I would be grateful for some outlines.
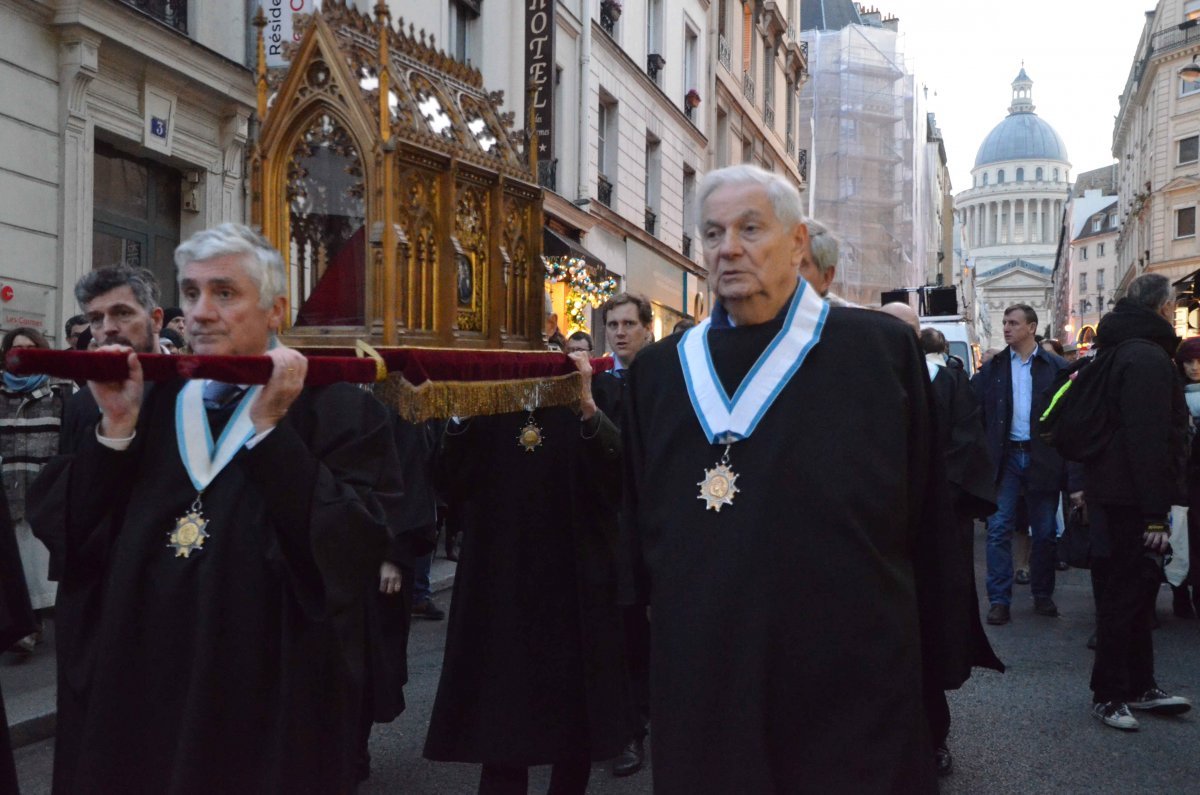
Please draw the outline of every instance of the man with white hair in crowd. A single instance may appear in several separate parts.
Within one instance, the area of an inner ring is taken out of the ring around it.
[[[804,222],[808,232],[808,244],[800,262],[800,274],[833,306],[849,307],[855,305],[832,292],[831,288],[836,276],[839,253],[839,245],[837,240],[828,228],[813,218],[808,218]]]
[[[57,471],[66,491],[63,588],[77,595],[87,617],[59,665],[88,672],[60,715],[54,790],[76,793],[350,792],[353,788],[354,735],[362,700],[363,603],[387,539],[386,516],[400,495],[388,412],[366,393],[345,385],[305,388],[306,358],[275,340],[287,308],[283,259],[263,238],[244,226],[225,224],[192,236],[174,253],[189,338],[195,354],[210,356],[267,356],[273,364],[267,384],[250,386],[179,378],[147,390],[131,338],[100,349],[127,354],[128,375],[123,381],[87,383],[100,411],[85,438]]]
[[[929,584],[940,580],[936,520],[927,514],[939,483],[940,456],[934,446],[927,372],[913,333],[878,313],[831,307],[800,274],[810,240],[797,190],[784,178],[753,166],[740,165],[709,172],[697,190],[701,247],[717,298],[711,317],[685,332],[645,347],[630,368],[625,421],[625,521],[630,523],[640,587],[652,610],[651,727],[654,790],[662,795],[705,792],[935,792],[933,757],[921,705],[923,632],[942,621]]]

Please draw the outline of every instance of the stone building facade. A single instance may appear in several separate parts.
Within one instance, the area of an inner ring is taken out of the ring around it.
[[[1179,71],[1200,55],[1200,3],[1195,0],[1159,0],[1154,10],[1148,11],[1121,100],[1113,131],[1113,156],[1119,161],[1117,263],[1121,274],[1118,285],[1122,290],[1134,277],[1148,271],[1160,272],[1181,284],[1200,268],[1200,249],[1196,234],[1197,206],[1200,202],[1200,82],[1186,79]],[[1177,322],[1177,332],[1185,336],[1197,333],[1186,321],[1188,305],[1195,306],[1197,297],[1190,290]]]
[[[254,102],[253,74],[247,67],[248,18],[245,5],[208,4],[187,0],[82,0],[70,3],[53,0],[0,0],[0,133],[5,141],[0,161],[0,282],[13,290],[0,307],[0,327],[28,325],[44,329],[54,342],[61,339],[63,320],[79,311],[71,291],[76,280],[91,268],[122,262],[149,267],[163,284],[164,303],[177,303],[171,252],[182,237],[225,220],[246,219],[244,156]]]

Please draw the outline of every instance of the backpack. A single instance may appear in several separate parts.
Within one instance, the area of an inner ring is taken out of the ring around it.
[[[1048,406],[1037,422],[1037,433],[1046,444],[1056,449],[1064,459],[1077,462],[1085,462],[1097,457],[1108,447],[1117,429],[1119,419],[1115,416],[1109,383],[1117,351],[1124,345],[1145,341],[1131,338],[1093,357],[1081,359],[1057,373],[1049,391],[1052,397]]]

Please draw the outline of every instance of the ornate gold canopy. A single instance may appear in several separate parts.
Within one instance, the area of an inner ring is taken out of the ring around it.
[[[480,73],[435,49],[432,37],[392,27],[386,4],[378,3],[373,19],[336,0],[294,23],[305,31],[285,70],[267,71],[263,42],[264,17],[259,12],[258,114],[262,122],[252,156],[252,218],[287,261],[290,307],[286,337],[296,344],[350,344],[358,337],[383,345],[541,348],[543,293],[541,190],[535,182],[536,162],[525,162],[523,134],[513,132],[513,115],[499,113],[502,94],[485,92]]]

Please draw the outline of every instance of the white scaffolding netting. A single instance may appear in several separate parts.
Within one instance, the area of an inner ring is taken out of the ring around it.
[[[809,150],[808,212],[832,231],[841,243],[837,277],[832,290],[855,304],[879,305],[881,291],[922,286],[936,273],[938,256],[936,154],[931,159],[926,139],[926,121],[914,76],[908,72],[895,30],[852,24],[834,32],[806,31],[803,36],[809,43],[809,77],[800,90],[800,117],[811,119],[809,128],[800,128],[801,145]]]

